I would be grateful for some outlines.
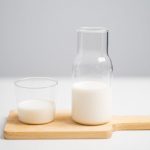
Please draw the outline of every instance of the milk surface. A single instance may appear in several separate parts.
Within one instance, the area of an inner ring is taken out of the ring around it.
[[[27,100],[20,102],[18,105],[18,116],[19,120],[25,123],[32,124],[40,124],[47,123],[53,120],[54,118],[55,109],[54,102],[46,100]]]
[[[79,82],[74,84],[72,90],[72,116],[73,120],[77,122],[82,124],[93,125],[102,124],[111,121],[111,89],[103,83],[96,81],[82,81],[84,82]]]

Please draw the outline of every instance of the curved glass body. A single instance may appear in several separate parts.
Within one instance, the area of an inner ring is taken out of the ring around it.
[[[77,31],[78,37],[78,43],[76,59],[75,59],[73,67],[73,81],[74,79],[72,90],[72,116],[73,120],[79,123],[84,124],[92,125],[101,124],[108,122],[111,120],[111,83],[112,71],[113,69],[111,60],[108,54],[108,31],[106,28],[96,27],[82,27]]]

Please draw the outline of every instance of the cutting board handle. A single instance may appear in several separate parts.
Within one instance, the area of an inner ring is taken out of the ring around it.
[[[113,123],[113,129],[114,131],[121,130],[149,130],[150,128],[150,116],[115,116],[113,119],[112,125]]]

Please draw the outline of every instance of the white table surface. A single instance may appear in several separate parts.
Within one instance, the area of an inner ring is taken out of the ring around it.
[[[108,139],[85,139],[73,140],[75,139],[67,140],[7,140],[3,139],[3,128],[8,114],[11,109],[15,108],[15,102],[14,87],[13,83],[16,79],[5,78],[1,78],[0,81],[0,150],[28,150],[33,149],[40,150],[49,149],[53,150],[57,149],[70,150],[70,149],[77,150],[86,150],[95,149],[108,150],[112,149],[117,150],[125,150],[129,149],[140,150],[150,150],[150,131],[118,131],[113,134],[112,138]],[[135,114],[142,115],[150,115],[150,78],[117,78],[113,80],[113,114],[126,115],[137,115]],[[69,78],[59,78],[59,84],[57,102],[57,109],[69,109],[71,105],[71,83]]]

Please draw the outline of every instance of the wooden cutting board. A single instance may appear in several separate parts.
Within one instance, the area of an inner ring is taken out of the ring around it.
[[[24,124],[19,121],[18,120],[16,111],[11,111],[8,117],[4,130],[4,137],[7,139],[76,139],[91,138],[89,139],[98,138],[110,138],[112,134],[112,132],[120,130],[149,130],[150,128],[150,116],[114,116],[112,121],[113,122],[102,125],[92,126],[87,126],[78,124],[72,121],[70,113],[64,112],[57,113],[56,116],[55,121],[52,122],[47,124],[41,125],[30,125]]]

